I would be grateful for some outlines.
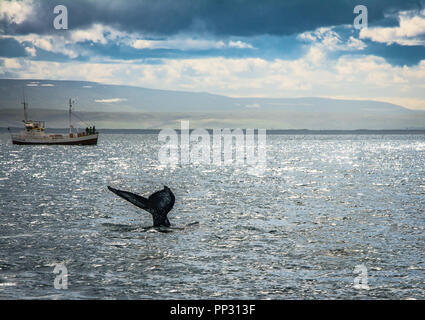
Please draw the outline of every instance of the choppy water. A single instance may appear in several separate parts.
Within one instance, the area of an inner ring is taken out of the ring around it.
[[[245,167],[220,167],[211,165],[159,166],[157,159],[159,143],[156,135],[101,135],[99,145],[94,147],[38,146],[12,146],[6,133],[0,136],[0,298],[93,299],[165,299],[174,298],[306,299],[425,298],[425,262],[424,238],[425,224],[425,136],[302,136],[272,135],[267,137],[268,151],[267,169],[263,176],[248,175]],[[105,186],[110,185],[146,195],[161,188],[164,184],[170,186],[176,195],[176,204],[169,217],[173,226],[181,228],[165,233],[145,228],[153,223],[150,216],[108,191]],[[54,266],[63,261],[68,271],[68,290],[54,289]],[[355,267],[362,264],[366,267],[369,290],[354,289]]]

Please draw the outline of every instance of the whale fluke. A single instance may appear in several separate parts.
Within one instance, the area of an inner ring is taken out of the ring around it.
[[[164,186],[164,189],[156,192],[151,195],[147,198],[133,193],[116,189],[109,186],[108,185],[108,189],[119,196],[130,202],[140,208],[152,214],[154,227],[160,227],[162,226],[169,227],[170,223],[167,217],[167,215],[174,205],[175,197],[171,190],[166,186]]]

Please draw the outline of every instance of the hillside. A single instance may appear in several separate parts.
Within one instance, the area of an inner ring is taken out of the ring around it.
[[[190,120],[193,127],[260,127],[282,129],[388,129],[425,128],[425,112],[413,111],[394,104],[364,100],[342,100],[319,98],[234,98],[206,93],[172,91],[80,81],[24,80],[0,79],[0,126],[15,126],[22,118],[22,91],[24,87],[26,99],[29,104],[29,111],[33,118],[45,119],[50,127],[61,127],[67,124],[68,98],[75,99],[75,109],[86,119],[98,122],[98,127],[119,128],[149,128],[178,127],[180,118]]]

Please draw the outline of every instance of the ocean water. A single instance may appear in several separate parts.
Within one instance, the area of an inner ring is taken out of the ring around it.
[[[0,134],[0,299],[329,299],[425,299],[425,136],[401,135],[273,135],[267,136],[267,167],[262,175],[249,175],[245,166],[185,165],[161,166],[157,159],[159,144],[157,135],[101,135],[98,146],[13,146],[7,134]],[[106,185],[147,195],[168,185],[176,195],[176,204],[168,216],[173,228],[166,232],[149,228],[153,224],[150,215],[108,191]],[[67,271],[66,289],[55,289],[55,281]],[[61,262],[65,268],[55,273],[55,267]],[[355,282],[364,285],[363,289],[356,287]]]

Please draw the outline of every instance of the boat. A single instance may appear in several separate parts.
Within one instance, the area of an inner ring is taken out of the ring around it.
[[[11,134],[12,143],[18,145],[96,145],[98,140],[99,133],[95,130],[95,126],[88,128],[84,131],[80,133],[78,129],[74,132],[71,120],[72,108],[72,100],[69,99],[69,134],[49,134],[45,132],[45,121],[34,121],[28,119],[27,110],[28,103],[25,102],[25,95],[23,100],[24,110],[24,130],[17,134]]]

